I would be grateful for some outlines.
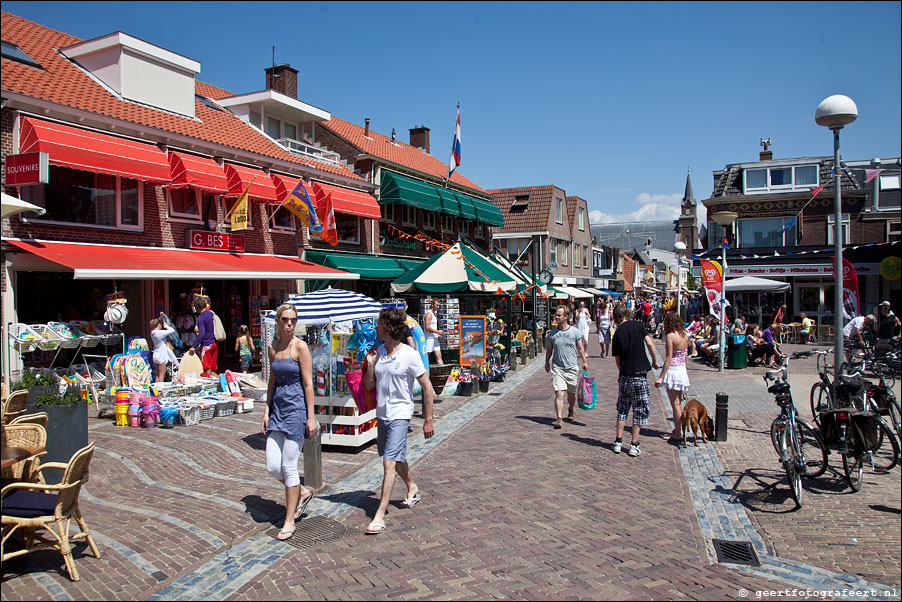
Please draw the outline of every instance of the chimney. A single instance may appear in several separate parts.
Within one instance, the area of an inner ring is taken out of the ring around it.
[[[430,141],[429,137],[430,129],[425,126],[418,126],[409,130],[410,134],[410,145],[423,150],[428,154],[430,153]]]
[[[396,133],[395,128],[392,129],[391,138],[391,142],[394,143],[395,143],[396,137]]]
[[[271,89],[294,99],[298,99],[297,78],[298,71],[287,64],[280,64],[265,69],[266,77],[266,90]]]
[[[764,150],[760,152],[759,157],[760,161],[765,161],[773,159],[773,152],[769,150],[769,147],[772,143],[771,139],[769,136],[767,139],[761,138],[760,143]]]
[[[365,137],[369,137],[370,118],[365,118]]]

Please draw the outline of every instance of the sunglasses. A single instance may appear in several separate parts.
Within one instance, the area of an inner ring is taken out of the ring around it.
[[[280,317],[281,322],[284,323],[295,323],[299,320],[298,319],[297,317],[293,318],[285,317]]]

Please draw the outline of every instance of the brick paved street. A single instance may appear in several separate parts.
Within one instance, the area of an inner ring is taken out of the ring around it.
[[[340,538],[299,551],[266,535],[283,511],[283,491],[263,470],[259,403],[255,413],[216,419],[172,431],[115,428],[108,420],[92,421],[91,436],[98,448],[82,498],[82,510],[103,555],[95,560],[81,543],[75,549],[82,581],[69,582],[59,555],[49,550],[3,564],[2,599],[491,599],[742,599],[740,592],[821,584],[873,583],[900,586],[900,468],[887,475],[867,475],[861,493],[849,495],[833,457],[830,472],[807,489],[804,508],[795,512],[766,431],[777,409],[764,390],[759,368],[722,374],[690,365],[694,390],[714,413],[713,391],[726,389],[731,396],[729,441],[681,451],[660,438],[668,429],[669,403],[653,392],[651,424],[643,430],[640,458],[611,453],[616,385],[613,359],[590,358],[592,374],[598,378],[599,405],[559,431],[553,430],[550,378],[533,362],[496,390],[507,394],[446,400],[436,406],[437,437],[424,443],[418,423],[410,436],[412,471],[425,497],[414,509],[401,509],[404,487],[398,480],[382,536],[362,534],[376,507],[382,468],[373,446],[356,453],[326,449],[323,455],[326,487],[311,505],[307,520],[330,517],[349,530]],[[766,561],[759,570],[711,562],[710,538],[717,531],[758,534]],[[792,381],[808,406],[805,366],[800,362]],[[721,506],[703,500],[730,486]],[[712,476],[692,473],[704,463]]]

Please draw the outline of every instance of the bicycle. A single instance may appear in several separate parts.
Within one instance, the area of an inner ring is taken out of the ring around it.
[[[874,385],[868,381],[862,381],[861,390],[852,397],[850,405],[854,409],[867,412],[871,412],[876,416],[877,442],[869,457],[873,471],[887,472],[893,469],[898,463],[900,452],[900,445],[897,439],[899,432],[898,423],[901,413],[892,388],[888,384],[879,367],[875,365],[868,366],[864,364],[855,369],[851,376],[857,376],[861,381],[861,372],[868,367],[873,371],[880,371],[881,385]],[[893,427],[888,426],[881,416],[889,416]]]
[[[803,476],[807,478],[817,478],[825,473],[827,466],[828,450],[817,431],[806,421],[799,416],[792,398],[788,381],[788,360],[811,356],[811,351],[797,352],[785,357],[780,368],[767,371],[764,376],[765,383],[770,385],[767,391],[774,395],[776,403],[780,406],[780,415],[771,423],[771,441],[789,480],[791,494],[798,508],[802,507],[803,489],[801,480]]]

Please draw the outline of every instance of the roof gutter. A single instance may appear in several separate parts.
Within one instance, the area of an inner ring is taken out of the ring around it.
[[[108,126],[103,132],[123,136],[130,136],[139,141],[182,148],[190,152],[198,152],[231,160],[252,163],[258,167],[290,172],[293,170],[301,172],[307,177],[315,177],[327,182],[361,188],[371,191],[375,189],[374,185],[362,179],[351,178],[312,167],[234,148],[168,131],[152,128],[139,124],[44,100],[7,90],[2,90],[3,96],[9,101],[5,107],[31,114],[37,118],[48,118],[61,120],[76,126],[91,127],[92,123],[101,126]]]

